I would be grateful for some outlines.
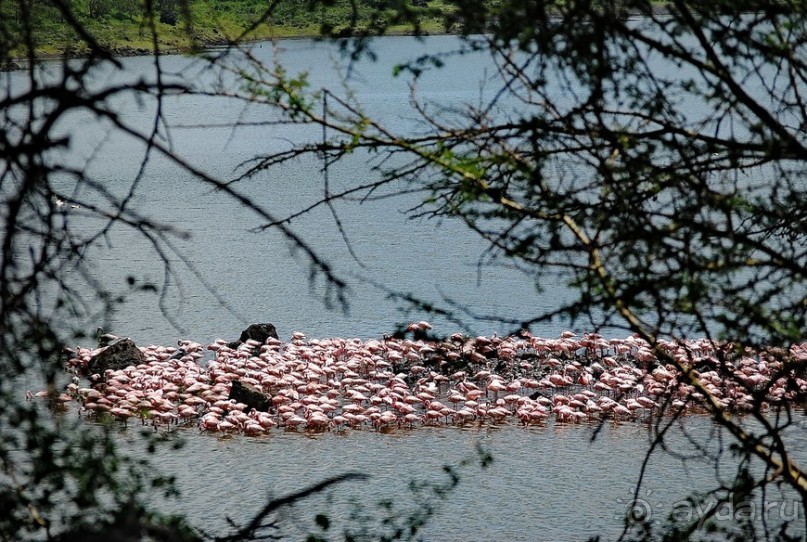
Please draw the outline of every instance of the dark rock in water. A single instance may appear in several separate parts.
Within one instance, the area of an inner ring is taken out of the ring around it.
[[[238,402],[248,405],[243,411],[247,413],[253,409],[269,413],[272,405],[271,398],[258,389],[250,385],[241,382],[237,380],[231,381],[232,387],[228,399],[234,399]]]
[[[260,323],[256,324],[252,324],[242,332],[239,340],[228,344],[232,348],[236,348],[241,344],[249,340],[254,340],[260,342],[262,345],[269,337],[279,339],[275,326],[270,323]]]
[[[259,324],[251,324],[247,329],[243,331],[239,339],[240,342],[245,342],[251,339],[262,343],[266,341],[266,339],[271,338],[279,339],[275,326],[270,323],[261,323]]]
[[[187,351],[184,348],[180,348],[167,359],[171,360],[176,359],[180,359],[186,355],[187,355]]]
[[[103,375],[106,370],[115,370],[122,369],[130,365],[136,365],[145,363],[145,356],[139,349],[132,340],[128,338],[123,338],[109,345],[101,352],[89,360],[87,368],[87,374],[98,374]]]

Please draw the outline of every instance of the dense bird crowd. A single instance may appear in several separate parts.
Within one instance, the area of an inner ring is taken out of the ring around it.
[[[803,367],[807,361],[807,342],[788,349],[753,351],[700,339],[681,343],[660,341],[655,348],[635,336],[608,340],[598,334],[565,332],[555,339],[540,338],[524,332],[516,336],[470,337],[457,333],[444,340],[424,340],[424,332],[432,327],[425,321],[408,326],[417,339],[386,337],[380,340],[331,338],[311,339],[296,331],[288,343],[270,337],[264,344],[251,339],[235,347],[221,339],[207,346],[183,339],[177,347],[151,346],[141,349],[147,362],[80,378],[99,349],[76,348],[67,366],[76,375],[56,402],[79,401],[81,414],[90,417],[114,417],[126,423],[131,418],[158,428],[176,424],[216,433],[240,433],[256,437],[276,430],[319,431],[371,428],[382,431],[430,426],[463,426],[471,424],[506,424],[578,423],[594,420],[646,420],[658,415],[704,411],[704,395],[683,379],[674,364],[660,361],[665,355],[693,369],[707,392],[729,411],[741,413],[755,409],[765,410],[788,401],[803,401],[807,386],[802,371],[791,370],[789,365]],[[230,397],[233,380],[267,397],[267,408],[259,410]],[[43,391],[30,397],[48,395]]]

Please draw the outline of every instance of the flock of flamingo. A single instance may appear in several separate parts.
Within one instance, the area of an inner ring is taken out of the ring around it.
[[[206,346],[183,339],[178,347],[150,346],[141,349],[147,362],[91,376],[85,388],[76,375],[58,399],[79,402],[82,415],[140,421],[158,428],[172,425],[195,426],[206,432],[261,436],[280,429],[315,432],[370,428],[383,432],[428,426],[466,426],[471,425],[573,423],[601,420],[646,420],[658,414],[703,411],[704,395],[685,382],[673,364],[662,364],[648,343],[634,336],[608,340],[599,335],[565,332],[555,339],[544,339],[524,332],[517,336],[469,337],[458,333],[443,341],[390,338],[371,340],[333,338],[311,339],[296,331],[288,343],[270,337],[264,344],[250,340],[233,349],[223,339]],[[807,380],[788,376],[786,362],[768,352],[738,351],[706,340],[658,343],[660,349],[698,371],[698,378],[712,396],[729,410],[738,413],[805,396]],[[229,397],[234,379],[266,395],[268,408],[261,412]],[[100,349],[77,348],[67,364],[78,375]],[[786,358],[807,362],[807,343],[791,346]],[[425,331],[431,327],[426,321],[410,324],[409,331]]]

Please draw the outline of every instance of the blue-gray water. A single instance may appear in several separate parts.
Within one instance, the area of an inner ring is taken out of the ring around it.
[[[591,442],[592,427],[576,426],[473,428],[428,428],[384,434],[367,431],[306,436],[295,433],[280,433],[258,439],[243,438],[219,439],[192,431],[186,433],[186,446],[179,452],[158,453],[158,466],[164,473],[176,475],[184,496],[165,509],[186,514],[197,526],[226,531],[225,516],[243,520],[259,509],[268,496],[279,497],[343,472],[358,472],[371,476],[367,481],[346,482],[320,496],[309,498],[280,519],[290,538],[297,539],[313,528],[314,515],[328,513],[337,529],[350,524],[351,503],[358,502],[375,521],[370,524],[378,530],[380,511],[378,503],[392,499],[397,510],[409,511],[418,502],[409,488],[410,481],[445,483],[444,465],[458,466],[463,460],[475,458],[477,445],[492,454],[493,462],[483,470],[476,461],[457,469],[461,483],[443,500],[437,501],[436,512],[422,532],[422,540],[467,542],[482,541],[586,540],[599,534],[606,541],[619,537],[648,446],[647,427],[630,424],[605,426],[595,442]],[[672,511],[680,518],[698,518],[717,501],[708,499],[700,511],[685,501],[690,491],[711,489],[715,475],[714,464],[700,460],[680,461],[660,451],[648,464],[637,510],[650,522],[662,522]],[[792,497],[785,499],[773,492],[768,495],[767,521],[776,524],[780,519],[796,521],[796,532],[803,532],[803,512]],[[706,418],[689,418],[683,425],[689,435],[707,443],[713,452],[718,442]],[[688,455],[694,451],[676,429],[668,440],[672,452]],[[734,509],[726,509],[716,523],[724,528],[735,521]],[[725,458],[719,473],[730,481],[734,462]],[[130,429],[126,437],[136,441]]]
[[[405,315],[382,292],[363,281],[363,277],[430,299],[450,298],[482,314],[500,314],[527,319],[539,308],[558,306],[566,294],[562,284],[545,283],[546,293],[537,293],[530,279],[502,266],[477,266],[487,246],[458,223],[406,219],[404,211],[415,202],[412,198],[339,206],[340,218],[361,264],[351,258],[328,210],[320,209],[290,224],[350,282],[350,313],[324,308],[321,284],[310,285],[307,265],[276,232],[252,233],[262,220],[158,156],[151,157],[132,203],[149,216],[191,235],[171,241],[196,271],[191,271],[175,253],[166,254],[174,272],[163,305],[153,293],[133,294],[109,320],[79,319],[68,324],[89,330],[100,324],[139,343],[173,344],[180,337],[207,343],[218,337],[233,338],[250,322],[274,322],[285,340],[297,329],[315,337],[340,336],[377,337],[405,321],[422,319],[422,314]],[[596,443],[589,443],[593,428],[585,426],[514,427],[471,429],[426,429],[383,435],[369,431],[307,436],[287,432],[259,440],[240,437],[222,440],[189,429],[184,450],[158,454],[158,468],[177,477],[184,496],[166,509],[184,512],[198,525],[211,529],[223,529],[225,514],[241,519],[258,508],[268,494],[281,495],[334,474],[355,470],[372,475],[370,481],[348,483],[322,497],[295,507],[292,518],[309,518],[323,510],[342,518],[348,513],[347,502],[355,498],[368,507],[389,497],[405,508],[413,501],[406,487],[410,479],[442,480],[441,467],[473,456],[477,443],[493,454],[490,468],[467,467],[461,482],[425,529],[424,539],[437,541],[542,540],[580,540],[600,534],[610,539],[618,535],[648,443],[646,426],[629,424],[605,427]],[[233,176],[238,164],[267,149],[288,147],[288,141],[315,135],[305,129],[258,126],[236,128],[220,127],[237,119],[266,120],[267,113],[237,103],[192,95],[165,100],[165,115],[174,149],[196,167],[224,180]],[[406,80],[391,78],[391,64],[431,49],[455,47],[455,37],[436,37],[423,44],[406,37],[377,40],[378,63],[360,63],[350,81],[368,112],[395,123],[413,123]],[[142,146],[108,131],[89,118],[78,118],[60,128],[78,134],[70,159],[80,164],[93,157],[88,170],[114,194],[125,195],[144,155]],[[165,276],[163,262],[140,234],[117,227],[87,255],[95,278],[118,292],[126,292],[128,275],[162,284]],[[235,188],[280,215],[299,209],[323,195],[319,162],[301,161],[270,171]],[[693,488],[709,488],[715,472],[709,464],[683,463],[662,453],[651,463],[643,496],[657,518]],[[470,54],[420,81],[419,97],[444,103],[475,102],[486,88],[479,78],[492,67],[486,58]],[[333,46],[306,40],[281,42],[280,55],[291,72],[310,69],[312,86],[337,86],[340,80],[332,66],[339,58]],[[371,178],[360,156],[331,168],[331,180],[338,186]],[[150,72],[150,58],[124,59],[125,73],[99,74],[99,84]],[[154,121],[152,108],[121,100],[122,116],[146,129]],[[163,58],[166,69],[198,75],[202,64],[180,57]],[[471,330],[486,334],[509,331],[506,326],[467,317]],[[532,329],[537,335],[556,336],[567,325],[559,322]],[[691,418],[686,424],[700,436],[712,428],[707,419]],[[253,50],[263,59],[272,59],[273,46],[264,43]],[[98,223],[84,221],[78,211],[72,225],[91,231]],[[449,322],[434,320],[438,334],[455,331]],[[286,527],[303,531],[311,525],[287,519]],[[679,432],[672,436],[674,447],[688,448]],[[135,429],[122,432],[121,441],[135,440]],[[224,308],[206,286],[228,303]],[[74,197],[92,197],[85,190]]]
[[[565,291],[555,282],[543,284],[547,292],[538,294],[533,282],[501,261],[480,267],[487,245],[458,222],[406,218],[405,211],[417,203],[419,196],[380,201],[337,205],[340,220],[359,262],[351,257],[328,209],[321,208],[290,224],[349,284],[349,313],[325,309],[322,281],[310,284],[308,262],[275,231],[255,233],[250,230],[266,222],[157,155],[152,157],[131,202],[141,212],[190,235],[189,240],[175,239],[174,244],[229,307],[223,308],[176,255],[167,253],[174,272],[163,307],[170,319],[163,317],[156,295],[135,295],[103,325],[114,333],[130,336],[140,343],[173,343],[182,336],[204,342],[220,337],[236,337],[248,322],[273,321],[284,339],[297,329],[313,336],[379,337],[404,321],[423,319],[423,314],[402,315],[400,306],[363,278],[437,302],[447,298],[472,309],[475,314],[527,319],[548,307],[557,306]],[[240,163],[266,150],[289,147],[288,141],[311,137],[312,129],[296,127],[215,127],[239,121],[267,120],[268,112],[236,102],[197,96],[167,99],[164,108],[173,147],[194,166],[223,180],[233,177]],[[350,80],[369,114],[378,114],[388,123],[412,122],[406,80],[391,77],[391,63],[422,52],[427,47],[408,38],[389,38],[378,42],[379,62],[358,65]],[[64,128],[82,130],[70,153],[78,164],[94,155],[88,171],[121,198],[126,193],[143,157],[142,146],[83,118]],[[311,159],[276,168],[234,187],[279,217],[302,208],[323,195],[321,163]],[[125,293],[128,275],[163,284],[163,262],[137,232],[117,227],[91,254],[93,274],[103,283]],[[477,79],[489,62],[481,56],[462,58],[474,66],[470,71],[453,64],[420,82],[419,94],[423,99],[455,103],[477,100],[480,89]],[[291,73],[310,69],[312,87],[339,85],[339,73],[330,66],[339,58],[333,46],[303,39],[280,43],[281,56]],[[356,156],[330,168],[330,181],[336,187],[371,179],[363,157]],[[121,100],[125,119],[147,129],[153,121],[153,109]],[[509,332],[513,327],[462,315],[472,331],[485,334]],[[195,75],[202,66],[182,57],[167,57],[165,68]],[[148,74],[152,64],[148,58],[124,59],[127,72]],[[556,336],[565,327],[561,322],[534,328],[537,334]],[[434,318],[437,333],[451,334],[458,326]],[[456,44],[454,37],[431,38],[428,44],[449,47]],[[270,62],[273,48],[265,43],[255,52]],[[104,74],[103,82],[131,75]],[[94,330],[99,323],[91,320],[83,327]]]
[[[258,509],[269,495],[280,496],[342,472],[359,472],[371,475],[367,481],[347,482],[319,497],[314,497],[296,506],[291,516],[301,524],[284,523],[296,539],[310,527],[315,513],[326,512],[340,525],[350,511],[349,503],[356,500],[372,515],[379,514],[378,503],[390,498],[398,509],[409,510],[416,501],[408,487],[411,480],[445,483],[442,467],[475,458],[478,443],[493,455],[493,463],[483,471],[476,462],[458,470],[461,484],[438,506],[437,513],[424,530],[424,540],[444,541],[535,540],[583,540],[599,534],[613,540],[619,533],[647,441],[643,429],[629,425],[609,428],[594,445],[589,442],[589,431],[579,427],[517,428],[446,430],[428,428],[383,435],[368,431],[343,434],[329,433],[308,437],[294,433],[277,434],[265,439],[217,439],[205,434],[188,434],[186,447],[180,452],[159,454],[159,466],[165,473],[176,473],[184,498],[166,508],[187,514],[197,524],[213,529],[227,529],[223,516],[241,519]],[[664,504],[684,497],[686,489],[710,472],[704,465],[694,465],[688,476],[682,474],[677,463],[662,459],[648,486],[657,515],[666,513]]]

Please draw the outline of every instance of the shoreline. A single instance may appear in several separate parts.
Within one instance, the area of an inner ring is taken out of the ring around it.
[[[195,52],[212,50],[232,46],[277,41],[311,39],[329,40],[348,39],[355,36],[350,35],[340,36],[324,36],[317,31],[305,31],[285,33],[292,27],[278,27],[280,31],[254,37],[236,42],[222,38],[201,40],[198,45],[178,46],[173,46],[169,44],[160,44],[158,55],[185,55]],[[103,48],[117,58],[123,58],[145,56],[152,56],[156,53],[153,48],[135,46],[125,43]],[[391,29],[383,34],[373,37],[398,36],[426,37],[433,36],[460,35],[460,33],[430,27],[417,33],[405,28]],[[87,58],[86,52],[65,50],[59,53],[38,53],[35,57],[35,62]],[[22,57],[13,57],[0,64],[0,73],[25,70],[29,64],[29,59]]]
[[[348,31],[342,36],[322,36],[319,27],[304,28],[289,26],[273,26],[258,33],[253,37],[236,42],[240,45],[269,41],[312,39],[330,40],[347,39],[355,36]],[[180,55],[237,45],[234,41],[221,37],[202,37],[196,44],[174,45],[169,42],[158,44],[159,55]],[[463,34],[457,29],[447,29],[441,23],[434,22],[425,25],[417,34],[411,27],[393,27],[378,35],[371,37],[398,36],[407,36],[420,37],[454,35]],[[123,40],[103,48],[117,58],[144,56],[151,56],[155,54],[154,48],[133,45],[133,40]],[[57,60],[87,58],[86,51],[73,51],[66,49],[61,52],[38,52],[35,57],[35,62]],[[29,59],[22,57],[11,57],[0,64],[0,73],[23,70],[29,65]],[[667,12],[666,2],[652,4],[653,16],[662,15]],[[220,34],[215,28],[206,28],[207,33]],[[628,13],[628,17],[645,16],[639,13]]]

